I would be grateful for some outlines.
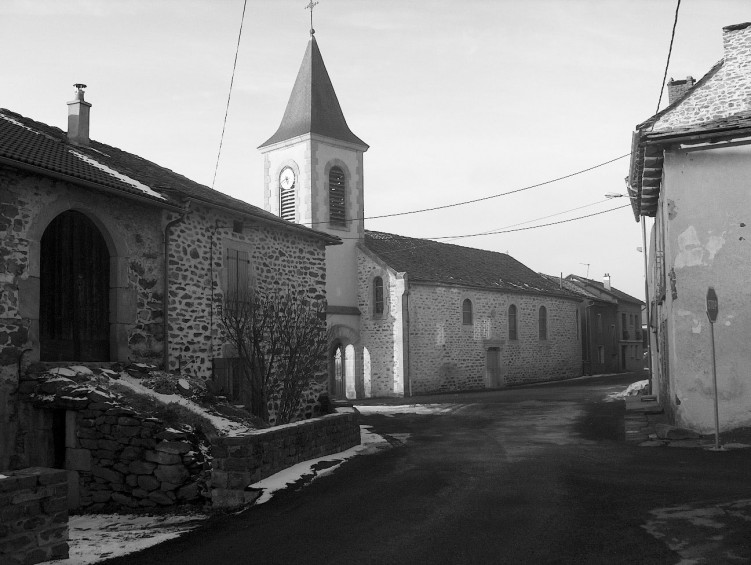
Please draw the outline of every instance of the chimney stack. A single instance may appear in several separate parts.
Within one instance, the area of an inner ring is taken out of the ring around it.
[[[76,89],[75,100],[68,102],[68,137],[69,141],[75,144],[88,145],[90,140],[89,137],[90,110],[91,104],[84,100],[84,90],[87,85],[78,83],[74,85]]]
[[[696,82],[692,76],[687,76],[686,80],[674,80],[672,77],[667,84],[668,92],[668,104],[671,104],[683,96],[689,89],[693,87]]]
[[[603,285],[606,290],[611,290],[611,282],[610,275],[609,273],[605,273],[603,280]]]

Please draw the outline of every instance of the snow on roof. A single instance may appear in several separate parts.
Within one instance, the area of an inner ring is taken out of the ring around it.
[[[89,164],[105,172],[114,178],[115,178],[128,184],[150,196],[165,200],[164,196],[156,192],[149,187],[127,176],[112,169],[90,157],[72,149],[69,149],[69,152],[76,157]]]

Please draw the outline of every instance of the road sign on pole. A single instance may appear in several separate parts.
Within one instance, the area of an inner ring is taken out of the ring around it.
[[[710,286],[707,291],[706,302],[707,315],[711,323],[714,324],[717,319],[719,307],[718,302],[718,298],[714,288]]]
[[[715,341],[714,330],[714,323],[716,322],[719,310],[719,304],[717,295],[713,287],[710,286],[707,291],[706,302],[707,315],[710,323],[712,350],[712,366],[713,382],[714,404],[715,432],[715,445],[713,450],[719,451],[723,449],[719,446],[719,426],[718,403],[716,363]]]

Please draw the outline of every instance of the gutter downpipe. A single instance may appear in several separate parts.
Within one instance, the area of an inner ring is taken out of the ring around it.
[[[405,392],[412,398],[412,385],[410,373],[410,365],[409,334],[410,330],[409,303],[409,285],[408,274],[405,272],[403,276],[404,284],[404,290],[402,302],[402,331],[403,353],[403,375],[407,385]]]
[[[648,249],[646,245],[646,217],[642,215],[640,219],[642,226],[643,253],[644,269],[645,304],[646,321],[647,329],[647,353],[649,377],[648,394],[652,396],[653,364],[652,358],[651,333],[651,319],[649,290],[648,277],[648,260],[647,255]]]
[[[181,216],[167,223],[164,229],[164,261],[163,284],[163,370],[168,372],[170,359],[169,350],[169,250],[169,235],[171,227],[183,221],[189,212],[191,201],[188,200]]]

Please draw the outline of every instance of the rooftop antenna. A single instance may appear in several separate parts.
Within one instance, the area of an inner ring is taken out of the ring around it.
[[[310,32],[311,36],[313,36],[315,32],[314,28],[313,27],[313,10],[315,6],[319,4],[319,3],[320,2],[311,0],[308,5],[305,6],[305,9],[309,9],[310,11]]]
[[[579,264],[588,266],[587,267],[587,273],[586,278],[589,278],[589,272],[590,264],[588,263],[579,263]]]

